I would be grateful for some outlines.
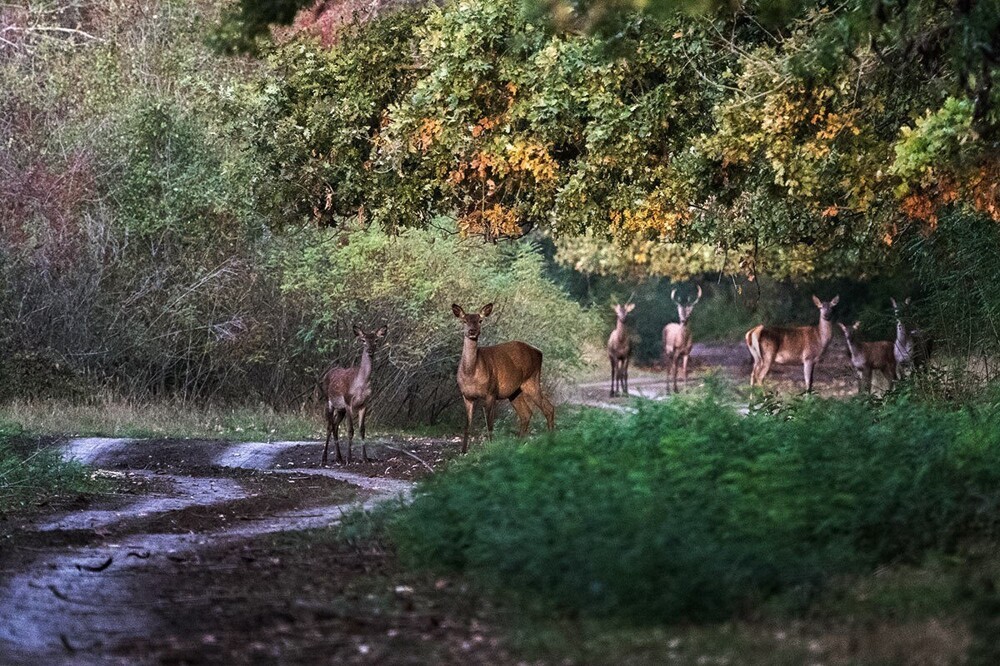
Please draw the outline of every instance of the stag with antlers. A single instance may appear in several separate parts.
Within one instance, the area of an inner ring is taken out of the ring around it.
[[[688,365],[690,354],[693,344],[689,323],[690,316],[695,305],[699,302],[703,292],[699,284],[695,299],[684,302],[677,299],[677,288],[673,289],[671,293],[671,299],[677,307],[679,323],[668,323],[662,331],[664,355],[668,370],[672,375],[672,385],[674,394],[678,392],[678,368],[680,364],[686,391],[688,383]]]

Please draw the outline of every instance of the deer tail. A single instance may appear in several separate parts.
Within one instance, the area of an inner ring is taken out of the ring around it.
[[[747,332],[745,336],[746,345],[755,362],[755,363],[760,361],[762,357],[760,346],[760,334],[762,330],[763,326],[757,326]]]

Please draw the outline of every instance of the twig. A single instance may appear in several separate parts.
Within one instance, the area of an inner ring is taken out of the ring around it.
[[[431,472],[435,471],[433,467],[431,466],[425,461],[414,454],[406,450],[383,443],[381,446],[388,449],[402,453],[406,455],[415,459]]]

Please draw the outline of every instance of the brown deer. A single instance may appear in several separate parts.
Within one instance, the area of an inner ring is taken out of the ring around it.
[[[466,423],[463,435],[462,454],[467,452],[469,435],[476,401],[483,400],[488,436],[492,439],[496,404],[498,400],[509,400],[519,419],[519,435],[526,434],[529,426],[533,404],[544,413],[549,431],[554,428],[554,407],[541,391],[542,351],[520,341],[511,341],[492,346],[478,347],[482,321],[491,314],[493,307],[491,303],[482,307],[478,313],[467,314],[458,304],[452,304],[452,313],[464,324],[464,343],[457,374],[457,380],[466,410]]]
[[[859,383],[858,392],[871,392],[873,370],[879,370],[887,380],[890,390],[897,371],[897,364],[894,352],[895,341],[882,341],[866,342],[857,340],[857,332],[861,324],[857,320],[850,328],[842,323],[838,324],[844,333],[848,348],[850,360],[858,376]]]
[[[823,302],[814,295],[811,299],[820,312],[820,319],[817,326],[780,327],[768,327],[761,324],[745,333],[745,341],[754,361],[750,384],[761,385],[772,364],[802,364],[807,393],[812,391],[814,366],[822,357],[832,337],[832,311],[839,301],[839,296],[835,296],[832,300]]]
[[[617,323],[608,340],[607,345],[608,355],[611,368],[611,385],[610,396],[614,397],[617,391],[624,395],[628,395],[628,368],[631,352],[631,344],[625,322],[627,315],[636,307],[632,302],[624,305],[616,304],[612,306],[617,318]]]
[[[322,390],[326,398],[325,414],[327,423],[327,435],[321,464],[326,465],[331,434],[335,442],[337,463],[343,463],[339,440],[339,425],[346,415],[348,428],[348,444],[347,463],[352,463],[352,447],[355,423],[359,424],[363,458],[366,463],[371,461],[367,454],[365,438],[366,413],[372,392],[371,388],[372,356],[379,340],[387,334],[387,327],[383,326],[373,333],[367,333],[355,324],[353,331],[357,339],[362,345],[362,353],[360,363],[357,367],[345,368],[335,367],[328,370],[321,381]]]
[[[929,361],[932,348],[932,341],[919,329],[911,328],[909,322],[904,321],[905,315],[904,311],[911,303],[909,296],[901,305],[896,302],[894,298],[890,299],[897,322],[896,333],[894,344],[894,355],[896,362],[897,378],[902,379],[905,367],[915,371]]]
[[[690,329],[688,323],[692,310],[702,295],[702,289],[699,284],[695,299],[685,304],[676,299],[676,288],[671,291],[671,299],[677,306],[679,323],[667,323],[662,332],[664,355],[667,365],[668,372],[672,372],[673,393],[678,393],[677,377],[678,373],[678,363],[682,364],[682,370],[685,389],[687,389],[688,379],[688,361],[693,344]]]

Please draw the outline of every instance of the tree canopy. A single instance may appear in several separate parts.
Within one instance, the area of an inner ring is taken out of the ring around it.
[[[490,240],[517,237],[536,229],[554,237],[568,261],[614,267],[630,265],[677,278],[705,270],[786,275],[865,273],[891,266],[894,245],[901,235],[932,232],[942,208],[960,206],[1000,221],[996,150],[998,107],[991,81],[1000,51],[1000,4],[997,0],[944,3],[860,0],[839,4],[774,0],[741,4],[695,0],[556,2],[526,7],[514,1],[455,0],[444,4],[395,9],[353,28],[330,48],[304,35],[267,48],[271,74],[249,88],[257,150],[266,168],[261,191],[285,223],[307,217],[327,226],[358,217],[392,228],[432,225],[443,216],[455,219],[461,232]]]

